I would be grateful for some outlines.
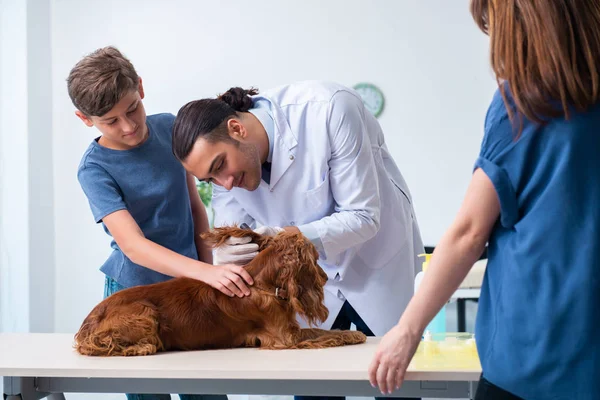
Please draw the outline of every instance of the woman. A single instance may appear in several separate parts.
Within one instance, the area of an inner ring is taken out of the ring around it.
[[[600,277],[600,265],[595,254],[600,247],[600,135],[600,3],[596,0],[556,0],[534,1],[512,0],[471,0],[471,12],[479,27],[491,37],[491,65],[499,81],[499,89],[493,99],[486,117],[484,137],[472,180],[456,219],[437,246],[422,284],[397,325],[382,339],[369,370],[371,382],[386,394],[401,384],[407,367],[419,343],[424,328],[455,290],[489,241],[488,265],[482,288],[475,332],[483,372],[475,399],[600,399]]]

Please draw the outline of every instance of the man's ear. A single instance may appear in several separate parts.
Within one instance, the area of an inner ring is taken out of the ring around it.
[[[227,121],[227,126],[229,135],[234,139],[240,142],[244,142],[247,138],[248,133],[245,127],[240,120],[235,118],[232,118]]]
[[[138,92],[140,96],[141,99],[144,99],[144,91],[142,82],[142,78],[140,77],[139,76],[139,81]]]
[[[80,111],[78,110],[76,111],[75,112],[76,116],[80,118],[88,127],[92,127],[94,124],[92,120]]]

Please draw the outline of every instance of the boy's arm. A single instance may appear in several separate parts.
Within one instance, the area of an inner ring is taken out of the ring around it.
[[[230,296],[237,295],[241,297],[250,293],[245,283],[252,284],[252,277],[242,268],[235,265],[225,265],[218,267],[182,255],[149,240],[145,237],[141,229],[128,210],[119,186],[110,174],[100,166],[91,163],[81,167],[78,171],[78,179],[89,202],[96,223],[103,221],[112,236],[122,251],[130,260],[139,265],[173,277],[188,277],[202,281]]]
[[[186,173],[187,182],[192,214],[194,225],[194,236],[199,260],[209,264],[213,264],[212,249],[204,244],[204,241],[201,239],[200,234],[209,230],[209,223],[205,207],[200,198],[194,176],[188,173]]]
[[[128,210],[119,210],[108,215],[103,218],[104,223],[123,253],[133,262],[166,275],[177,277],[188,277],[198,279],[199,272],[203,269],[208,266],[193,259],[182,255],[157,244],[147,239],[138,225],[131,215]]]
[[[127,210],[119,210],[104,217],[103,221],[123,253],[133,262],[166,275],[177,277],[187,277],[205,282],[230,296],[237,295],[241,297],[250,293],[245,282],[252,285],[253,279],[243,268],[233,265],[226,265],[218,267],[189,258],[155,243],[146,238],[136,222]]]

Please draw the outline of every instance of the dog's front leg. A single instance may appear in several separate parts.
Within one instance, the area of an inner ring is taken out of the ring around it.
[[[295,347],[295,345],[298,341],[298,334],[295,334],[288,332],[268,331],[268,330],[255,336],[255,343],[258,343],[258,346],[263,349],[271,349],[275,350],[284,349],[290,349]]]
[[[294,345],[294,348],[322,348],[356,344],[364,343],[366,340],[366,336],[362,333],[357,331],[327,330],[312,328],[310,329],[301,329],[299,342]]]

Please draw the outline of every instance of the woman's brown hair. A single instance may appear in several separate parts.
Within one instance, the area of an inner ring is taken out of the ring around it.
[[[570,110],[584,111],[599,100],[600,92],[600,0],[471,0],[470,11],[475,21],[482,31],[490,36],[490,52],[491,64],[510,116],[514,123],[515,112],[521,126],[523,116],[534,122],[543,123],[545,119],[563,116],[569,119]],[[509,105],[504,83],[508,85],[514,108]]]

